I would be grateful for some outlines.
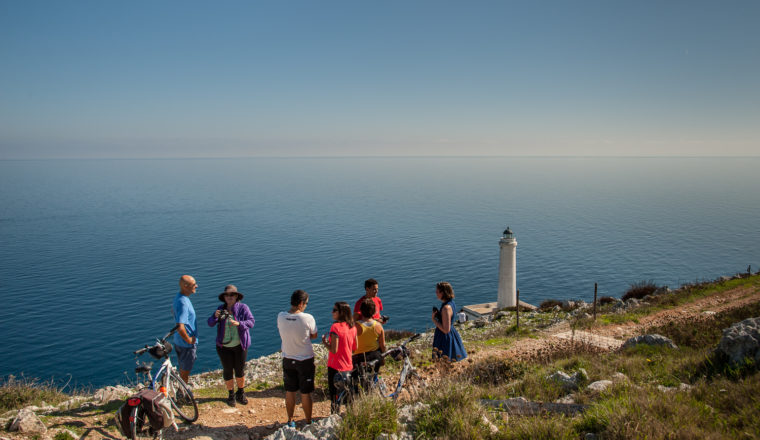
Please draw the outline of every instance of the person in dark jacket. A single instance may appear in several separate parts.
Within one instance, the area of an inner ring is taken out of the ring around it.
[[[219,296],[219,300],[223,302],[208,320],[208,326],[217,326],[216,349],[223,367],[223,377],[229,394],[227,401],[228,405],[235,406],[236,401],[246,406],[248,401],[244,393],[245,381],[244,369],[248,350],[251,343],[249,329],[254,326],[255,320],[248,306],[241,302],[244,296],[234,285],[228,285]],[[236,381],[238,390],[234,393],[234,385]],[[233,372],[235,377],[233,382]]]

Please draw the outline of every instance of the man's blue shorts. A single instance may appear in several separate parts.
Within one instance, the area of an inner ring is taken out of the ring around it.
[[[191,371],[195,361],[197,357],[196,354],[196,344],[191,347],[181,347],[175,344],[174,348],[176,352],[178,359],[178,369],[185,371]]]

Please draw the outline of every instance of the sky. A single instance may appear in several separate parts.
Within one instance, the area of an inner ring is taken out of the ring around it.
[[[758,156],[760,147],[760,1],[605,0],[601,1],[423,1],[401,0],[373,1],[77,1],[0,0],[0,159],[313,156]]]

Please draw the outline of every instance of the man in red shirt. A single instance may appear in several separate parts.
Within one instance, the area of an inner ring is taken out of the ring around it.
[[[360,309],[360,306],[363,300],[368,298],[373,300],[375,304],[375,313],[372,318],[379,321],[384,324],[388,321],[388,317],[380,315],[383,308],[381,298],[377,297],[378,289],[378,281],[372,278],[366,280],[364,284],[365,288],[365,295],[359,298],[355,304],[354,309],[354,320],[358,320],[362,317]]]

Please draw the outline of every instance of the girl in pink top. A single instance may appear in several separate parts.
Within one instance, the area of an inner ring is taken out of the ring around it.
[[[336,302],[332,311],[333,318],[335,321],[330,328],[329,339],[323,335],[322,342],[329,349],[328,358],[328,381],[330,397],[332,402],[331,409],[336,409],[334,403],[337,396],[336,390],[334,384],[335,375],[341,372],[349,372],[353,369],[352,358],[352,352],[357,348],[357,335],[353,320],[350,306],[345,302]]]

